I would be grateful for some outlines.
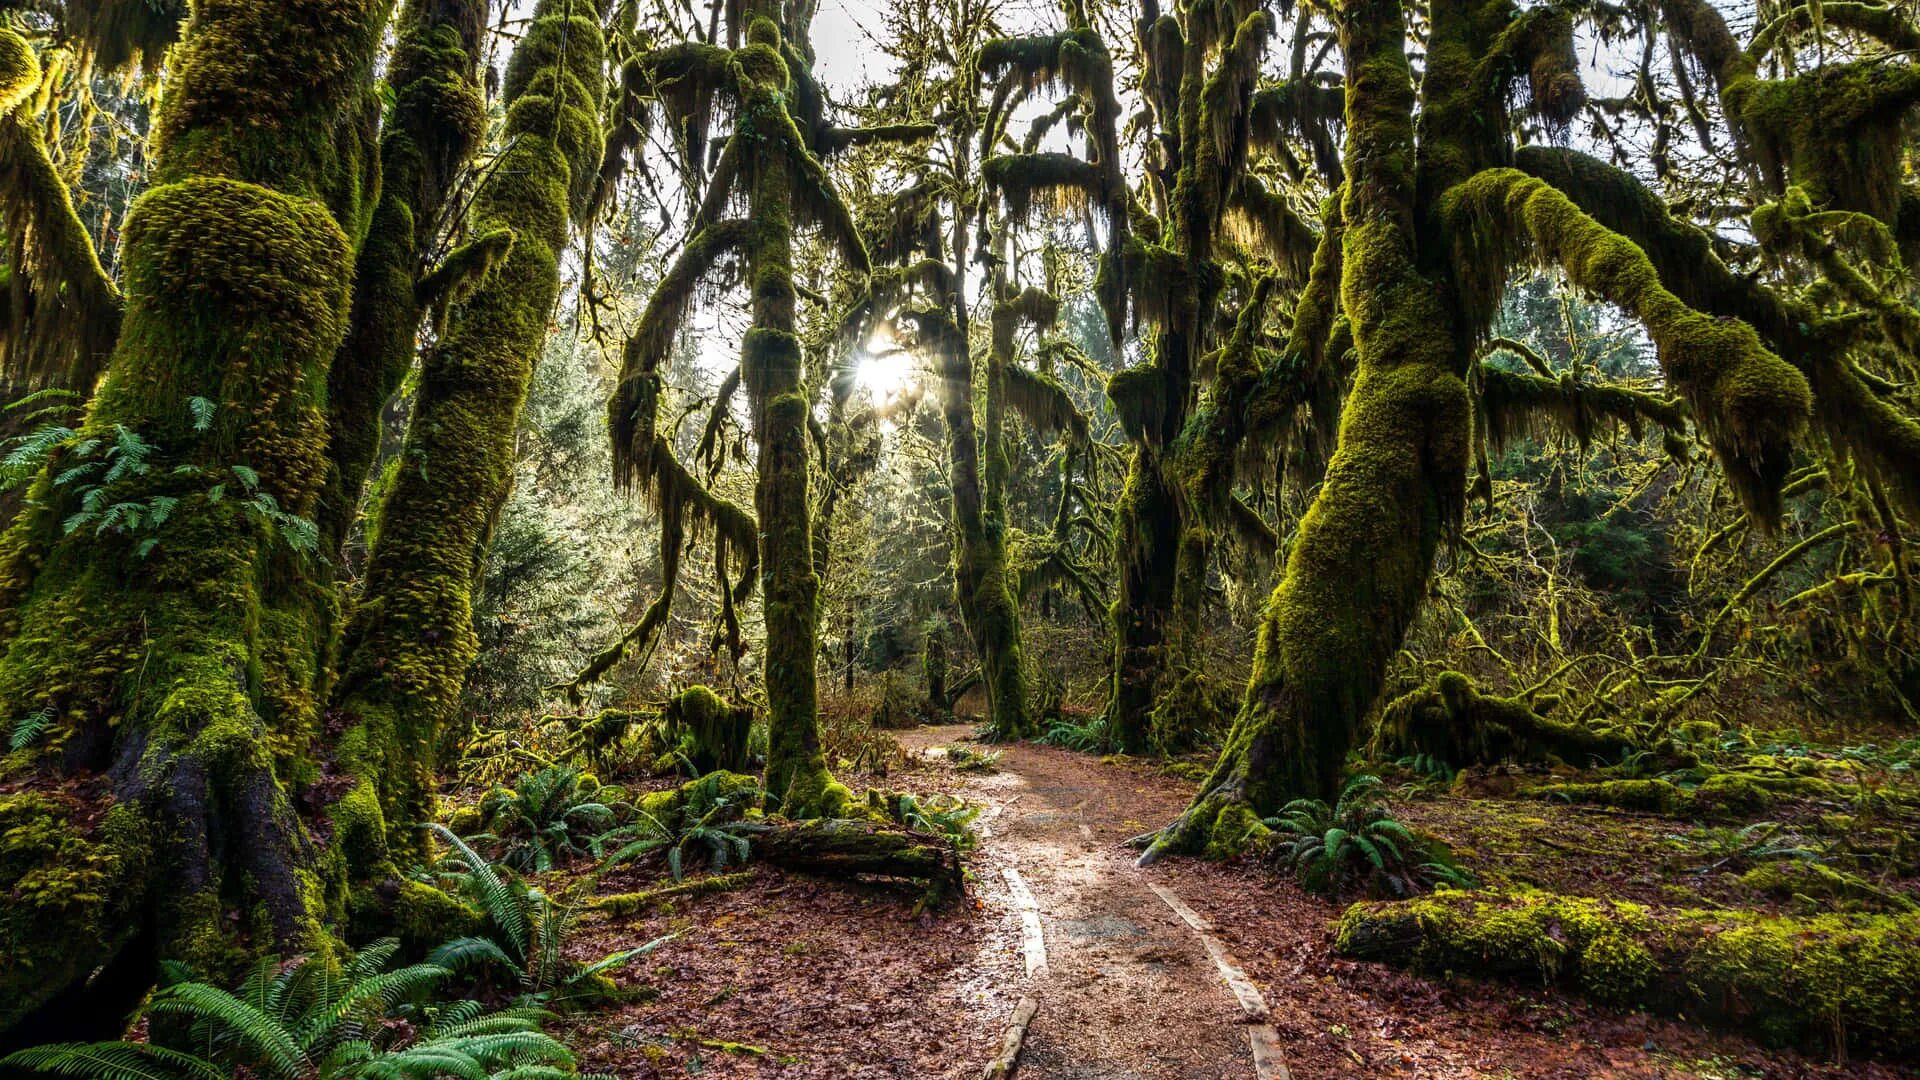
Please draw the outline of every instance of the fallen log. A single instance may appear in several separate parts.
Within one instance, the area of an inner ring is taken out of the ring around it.
[[[1837,1053],[1868,1051],[1904,1058],[1920,1051],[1920,915],[1780,917],[1750,912],[1662,909],[1624,901],[1516,890],[1508,892],[1445,892],[1409,901],[1355,904],[1341,919],[1336,944],[1341,953],[1438,976],[1453,973],[1504,977],[1565,986],[1604,1002],[1756,1033],[1766,1043]]]
[[[900,826],[856,819],[821,819],[798,821],[767,819],[742,824],[749,841],[751,859],[786,868],[838,877],[868,875],[925,881],[934,902],[959,894],[964,886],[958,853],[953,844],[944,837],[914,831]]]

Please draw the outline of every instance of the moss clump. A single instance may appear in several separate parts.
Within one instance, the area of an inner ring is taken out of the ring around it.
[[[719,770],[738,773],[747,767],[749,734],[753,716],[751,707],[730,705],[708,687],[696,684],[673,696],[666,706],[664,717],[670,738],[683,732],[691,736],[691,765],[701,774]]]
[[[1817,778],[1756,776],[1748,773],[1713,773],[1692,789],[1659,779],[1637,779],[1544,785],[1530,790],[1534,797],[1648,812],[1676,818],[1739,821],[1771,809],[1779,800],[1797,797],[1830,798],[1839,793],[1834,784]]]
[[[1556,759],[1578,766],[1615,761],[1633,747],[1630,740],[1547,718],[1535,704],[1524,699],[1484,694],[1459,672],[1444,672],[1427,685],[1393,700],[1384,707],[1369,750],[1373,756],[1387,758],[1425,754],[1456,769],[1478,764]]]
[[[0,997],[0,1032],[5,1030],[64,987],[82,978],[136,932],[137,924],[132,915],[145,893],[142,878],[150,855],[137,816],[123,809],[109,811],[102,826],[92,835],[73,824],[86,808],[39,793],[0,795],[0,924],[0,985],[11,989]]]
[[[1920,905],[1910,896],[1884,889],[1854,874],[1821,863],[1797,859],[1763,862],[1740,876],[1741,884],[1775,899],[1795,902],[1817,911],[1828,910],[1908,913],[1920,911]]]
[[[1920,999],[1920,918],[1913,915],[1795,919],[1719,911],[1663,910],[1620,901],[1564,896],[1528,890],[1501,894],[1440,894],[1406,902],[1357,904],[1341,918],[1336,945],[1346,955],[1387,962],[1422,972],[1492,975],[1571,986],[1599,1000],[1756,1032],[1770,1042],[1823,1050],[1862,1050],[1897,1055],[1920,1050],[1914,1003]]]

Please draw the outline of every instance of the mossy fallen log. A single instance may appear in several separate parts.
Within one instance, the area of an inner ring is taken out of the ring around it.
[[[639,812],[670,829],[685,829],[697,821],[709,827],[730,822],[749,842],[749,860],[834,877],[867,875],[925,881],[932,903],[960,893],[963,884],[959,853],[952,841],[943,836],[915,831],[879,818],[826,818],[795,821],[780,817],[761,817],[752,809],[762,792],[752,777],[717,771],[674,788],[643,795],[636,804]],[[848,804],[855,813],[861,804]]]
[[[1794,776],[1760,776],[1747,773],[1714,773],[1691,789],[1662,779],[1636,779],[1547,785],[1531,789],[1532,796],[1584,805],[1597,805],[1653,813],[1676,818],[1704,820],[1749,820],[1756,814],[1769,810],[1784,798],[1839,799],[1845,795],[1835,784],[1818,778]]]
[[[1385,705],[1370,750],[1375,757],[1391,758],[1406,755],[1426,755],[1456,768],[1507,761],[1532,762],[1555,760],[1578,766],[1616,761],[1634,748],[1632,741],[1621,735],[1547,717],[1553,702],[1548,698],[1505,697],[1481,692],[1464,674],[1450,671]]]
[[[590,907],[611,916],[622,916],[636,913],[658,904],[682,897],[707,895],[731,890],[743,886],[753,878],[754,872],[750,869],[731,873],[714,875],[646,890],[597,896],[590,901]]]
[[[930,899],[936,901],[959,894],[964,887],[958,852],[949,840],[893,825],[857,819],[811,819],[797,822],[773,819],[750,824],[748,831],[752,859],[787,868],[838,877],[869,875],[926,881]]]
[[[1567,987],[1604,1002],[1751,1032],[1769,1043],[1837,1053],[1870,1051],[1892,1056],[1920,1053],[1920,915],[1777,917],[1746,912],[1656,909],[1629,902],[1522,890],[1509,892],[1448,892],[1409,901],[1355,904],[1340,920],[1336,946],[1343,954],[1427,973],[1496,976]]]

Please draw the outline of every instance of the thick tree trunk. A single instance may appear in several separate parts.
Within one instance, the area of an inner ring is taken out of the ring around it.
[[[424,839],[415,825],[432,817],[438,732],[455,714],[464,675],[477,649],[470,618],[475,560],[512,480],[515,432],[559,288],[558,260],[573,219],[585,210],[600,158],[599,112],[605,47],[595,6],[567,0],[542,0],[508,67],[502,89],[507,112],[504,152],[474,199],[473,234],[512,232],[512,247],[468,297],[452,306],[444,334],[427,357],[400,465],[378,517],[364,588],[343,643],[341,677],[333,707],[347,728],[338,745],[338,771],[355,781],[342,800],[354,807],[346,840],[367,873],[388,870],[387,848],[418,855]]]
[[[104,1035],[123,1021],[126,995],[150,984],[156,958],[224,972],[263,950],[325,951],[321,917],[337,898],[339,861],[311,844],[294,810],[293,786],[309,782],[331,601],[297,542],[325,476],[325,377],[345,330],[354,251],[364,220],[358,194],[374,185],[372,65],[388,9],[383,0],[289,0],[280,4],[202,0],[173,65],[154,133],[154,186],[137,201],[126,225],[127,312],[117,347],[84,427],[122,460],[146,466],[55,486],[52,477],[90,458],[79,445],[55,459],[0,547],[0,710],[10,723],[38,714],[51,724],[30,751],[7,758],[0,809],[0,893],[12,898],[0,920],[0,1031],[41,1033],[51,1011]],[[141,506],[142,525],[63,527],[97,483],[97,502]]]
[[[1438,543],[1461,513],[1468,453],[1469,412],[1461,345],[1447,329],[1456,325],[1445,291],[1415,263],[1414,92],[1404,46],[1404,16],[1398,0],[1367,0],[1343,12],[1340,40],[1347,58],[1349,131],[1342,292],[1360,361],[1325,482],[1302,520],[1285,572],[1262,620],[1248,690],[1221,757],[1192,807],[1155,839],[1143,862],[1170,852],[1232,853],[1263,828],[1259,821],[1295,795],[1331,798],[1343,763],[1424,592]]]

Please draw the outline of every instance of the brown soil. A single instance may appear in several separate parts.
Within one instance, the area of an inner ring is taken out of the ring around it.
[[[622,981],[645,983],[657,998],[585,1017],[586,1066],[623,1076],[974,1077],[994,1054],[1014,1005],[1031,988],[1041,997],[1018,1074],[1031,1079],[1252,1077],[1252,1059],[1241,1014],[1196,935],[1148,887],[1149,880],[1170,888],[1202,915],[1266,997],[1292,1076],[1302,1079],[1331,1077],[1915,1077],[1920,1072],[1884,1063],[1829,1064],[1674,1022],[1592,1006],[1549,990],[1467,980],[1433,981],[1335,956],[1329,931],[1340,910],[1251,865],[1172,860],[1138,870],[1124,841],[1173,818],[1190,796],[1191,786],[1149,768],[1029,744],[1005,747],[995,773],[953,772],[939,749],[969,738],[969,727],[957,725],[899,733],[910,760],[883,781],[889,788],[956,793],[988,807],[968,902],[938,916],[912,916],[913,895],[894,888],[819,882],[764,869],[742,890],[681,901],[675,910],[605,922],[578,947],[583,958],[675,929],[684,935]],[[1020,918],[1004,872],[1015,869],[1037,898],[1049,964],[1030,985],[1021,962]],[[606,883],[605,892],[647,886],[637,880]],[[1573,829],[1552,809],[1539,815]],[[763,1052],[723,1048],[731,1040]]]

